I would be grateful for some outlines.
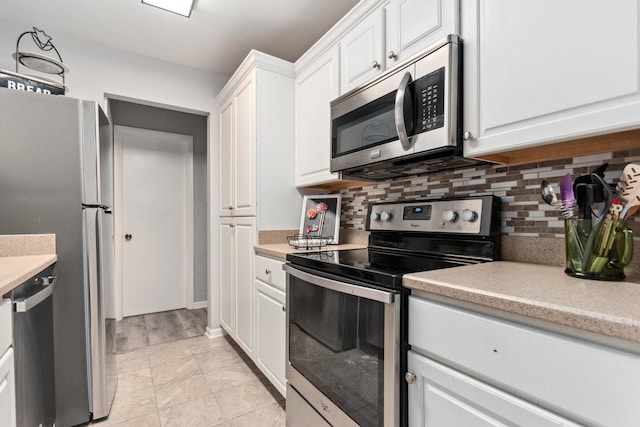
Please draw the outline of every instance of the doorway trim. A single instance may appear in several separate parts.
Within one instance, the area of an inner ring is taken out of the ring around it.
[[[123,317],[123,296],[124,292],[123,283],[123,219],[122,215],[123,201],[122,159],[123,153],[122,138],[123,134],[141,135],[151,132],[170,134],[171,132],[158,131],[119,125],[113,125],[114,155],[114,244],[115,260],[114,264],[115,310],[115,318],[120,321]],[[188,149],[186,155],[186,174],[185,241],[185,263],[186,267],[185,292],[186,308],[194,309],[194,226],[193,219],[194,211],[193,188],[193,144],[188,144]]]

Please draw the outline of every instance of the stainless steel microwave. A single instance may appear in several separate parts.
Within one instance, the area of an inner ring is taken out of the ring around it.
[[[331,102],[331,119],[332,125],[331,172],[341,172],[343,176],[373,180],[390,179],[403,176],[422,174],[472,165],[481,162],[462,157],[461,118],[461,39],[455,35],[450,35],[443,40],[378,77],[336,99]]]

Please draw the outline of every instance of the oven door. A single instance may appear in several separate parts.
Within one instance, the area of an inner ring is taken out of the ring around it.
[[[400,354],[400,342],[399,335],[401,294],[392,290],[383,290],[347,283],[304,270],[288,264],[283,267],[287,273],[287,381],[306,401],[332,425],[347,426],[399,426]],[[300,409],[287,405],[288,419],[291,413]]]

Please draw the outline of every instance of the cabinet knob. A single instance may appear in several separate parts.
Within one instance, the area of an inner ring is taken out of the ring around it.
[[[373,68],[375,69],[380,68],[380,63],[379,65],[378,61],[373,61],[372,65],[372,69]]]
[[[282,311],[285,312],[286,312],[286,306],[282,306]]]
[[[415,383],[416,379],[416,375],[415,374],[410,372],[406,372],[405,375],[405,379],[408,384],[412,384]]]
[[[125,233],[124,239],[128,241],[132,239],[132,234],[128,233],[126,235]]]
[[[387,56],[389,60],[390,59],[396,59],[397,57],[397,56],[394,51],[389,51]]]
[[[473,135],[468,131],[467,131],[463,133],[463,137],[462,135],[464,141],[470,141],[473,137]]]
[[[231,228],[234,228],[236,226],[233,224],[229,224],[230,229]]]
[[[272,272],[268,269],[265,269],[265,273],[266,275],[270,275],[271,273]]]

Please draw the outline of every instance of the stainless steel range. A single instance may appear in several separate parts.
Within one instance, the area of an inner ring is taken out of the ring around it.
[[[375,203],[369,205],[366,229],[371,232],[367,249],[322,251],[288,255],[285,267],[287,274],[287,426],[405,426],[407,422],[406,383],[401,380],[406,372],[407,332],[407,301],[409,290],[402,287],[402,275],[409,273],[491,261],[499,259],[499,217],[500,199],[493,196]]]

